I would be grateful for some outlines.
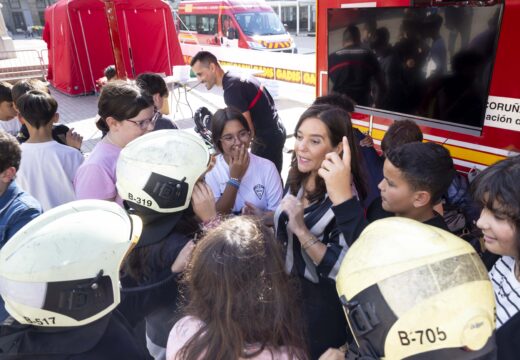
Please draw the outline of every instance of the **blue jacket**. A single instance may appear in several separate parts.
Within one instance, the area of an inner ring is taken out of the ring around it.
[[[42,213],[42,209],[38,201],[28,194],[23,191],[16,185],[15,181],[12,181],[4,193],[0,197],[0,248],[19,230],[30,221]],[[0,321],[3,321],[7,317],[7,313],[4,308],[4,303],[0,298]]]
[[[42,213],[42,209],[38,201],[31,196],[20,189],[13,180],[4,193],[0,197],[0,248],[19,230],[30,221]]]

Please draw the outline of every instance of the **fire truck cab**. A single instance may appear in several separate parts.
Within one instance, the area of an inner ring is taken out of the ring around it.
[[[464,173],[473,168],[483,168],[507,156],[515,155],[520,149],[520,67],[516,64],[520,56],[520,47],[515,45],[518,34],[516,21],[520,19],[520,0],[458,1],[430,0],[377,0],[366,2],[350,0],[317,1],[317,49],[316,96],[335,91],[342,92],[359,99],[353,119],[354,124],[363,130],[368,131],[378,145],[387,128],[393,121],[405,118],[414,120],[421,127],[426,140],[440,143],[448,148],[458,169]],[[370,85],[362,88],[352,74],[362,74]],[[369,50],[366,58],[354,55]]]
[[[265,51],[288,52],[296,52],[296,48],[291,36],[286,30],[277,15],[265,1],[255,0],[194,0],[180,2],[178,11],[179,19],[178,23],[179,43],[234,47]]]

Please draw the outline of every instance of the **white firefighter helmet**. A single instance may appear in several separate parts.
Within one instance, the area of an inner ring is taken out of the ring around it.
[[[17,232],[3,247],[0,252],[0,293],[5,302],[6,311],[20,323],[48,327],[73,327],[91,323],[110,313],[120,302],[119,277],[120,266],[125,256],[137,242],[142,228],[141,220],[135,216],[130,216],[116,203],[99,200],[80,200],[63,205],[50,210],[30,222]]]
[[[344,258],[337,277],[337,290],[344,307],[348,321],[363,359],[482,359],[493,358],[495,350],[494,333],[495,324],[494,315],[495,302],[493,289],[485,267],[474,249],[465,241],[446,231],[405,218],[392,217],[374,222],[365,229]]]
[[[209,150],[201,138],[195,135],[182,130],[161,130],[146,134],[130,142],[121,152],[116,166],[117,188],[120,197],[129,202],[141,206],[159,213],[169,213],[180,212],[189,206],[194,186],[207,169],[211,159]]]

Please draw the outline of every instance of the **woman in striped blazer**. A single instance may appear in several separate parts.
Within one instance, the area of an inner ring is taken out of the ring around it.
[[[276,211],[274,219],[277,237],[284,245],[286,271],[300,279],[309,345],[312,357],[316,358],[330,347],[340,347],[349,339],[345,317],[335,289],[335,278],[342,260],[348,248],[361,232],[364,219],[362,210],[358,202],[353,200],[354,195],[362,199],[367,193],[361,170],[358,144],[354,137],[349,115],[344,110],[327,105],[313,105],[302,114],[296,126],[294,152],[292,162],[287,181],[287,190],[282,202]],[[352,223],[352,217],[359,219],[354,225],[342,226],[343,223]]]

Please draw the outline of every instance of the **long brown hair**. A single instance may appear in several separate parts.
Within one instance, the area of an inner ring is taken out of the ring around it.
[[[309,118],[316,118],[323,122],[327,129],[328,135],[332,146],[335,147],[342,142],[343,136],[346,136],[348,140],[351,154],[351,170],[355,187],[361,200],[366,198],[367,190],[363,172],[361,165],[361,153],[358,143],[355,139],[349,114],[345,111],[335,106],[319,104],[310,106],[301,116],[295,128],[295,135],[304,121]],[[291,164],[289,171],[287,182],[291,194],[296,195],[302,185],[310,175],[310,173],[303,173],[298,170],[296,155],[297,154],[293,153]],[[327,191],[324,180],[319,176],[317,176],[315,190],[306,196],[310,203],[323,199]]]
[[[273,351],[277,347],[285,346],[293,359],[305,359],[300,311],[296,301],[298,294],[294,285],[284,270],[282,251],[271,230],[253,218],[242,216],[227,220],[200,240],[195,249],[184,278],[190,298],[185,313],[201,320],[203,325],[180,351],[180,358],[184,360],[197,360],[207,354],[214,360],[228,360],[254,357],[266,349]],[[257,344],[259,348],[247,352],[247,346]]]

